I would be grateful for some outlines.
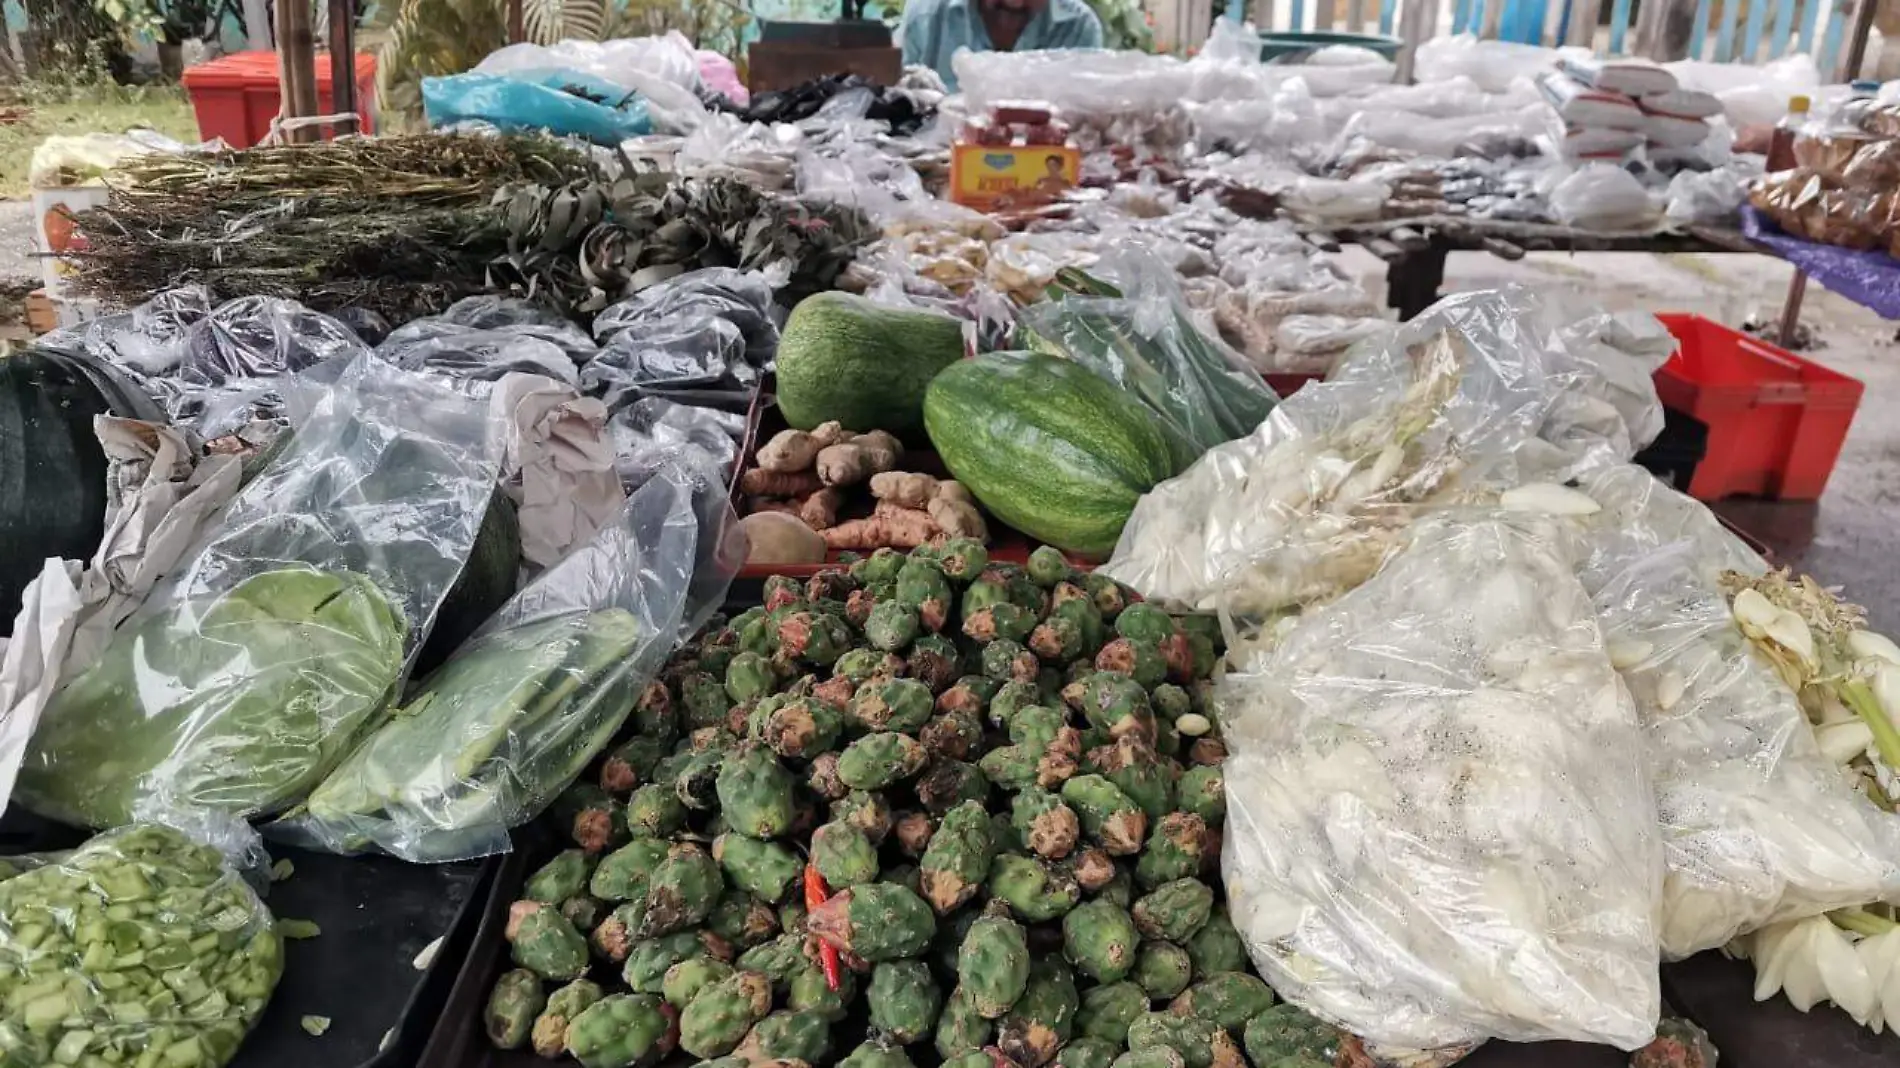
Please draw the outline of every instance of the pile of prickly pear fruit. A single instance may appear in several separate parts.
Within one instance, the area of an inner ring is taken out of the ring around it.
[[[533,874],[509,918],[513,969],[494,988],[485,1023],[497,1046],[571,1055],[587,1068],[634,1068],[670,1059],[729,1068],[781,1066],[1045,1068],[1325,1068],[1341,1053],[1342,1035],[1276,1000],[1252,969],[1218,891],[1224,751],[1208,700],[1218,632],[1208,619],[1172,618],[1101,575],[1076,573],[1056,550],[1038,549],[1024,566],[990,562],[982,545],[961,539],[906,555],[888,549],[806,580],[767,579],[764,605],[710,625],[671,660],[632,712],[636,732],[550,812],[574,845]]]

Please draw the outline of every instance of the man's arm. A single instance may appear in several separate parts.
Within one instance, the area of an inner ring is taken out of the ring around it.
[[[939,33],[938,5],[928,0],[912,0],[907,4],[901,27],[902,61],[905,66],[919,66],[934,67]]]

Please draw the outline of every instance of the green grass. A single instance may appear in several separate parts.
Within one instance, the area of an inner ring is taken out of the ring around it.
[[[30,194],[28,179],[33,151],[48,136],[93,133],[120,133],[141,125],[190,144],[198,140],[196,121],[184,89],[177,86],[128,87],[111,85],[80,87],[32,87],[0,102],[0,106],[16,113],[17,121],[0,122],[0,198],[23,198]]]

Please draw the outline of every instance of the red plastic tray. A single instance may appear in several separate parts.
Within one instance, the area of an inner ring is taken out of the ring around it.
[[[1863,393],[1862,383],[1753,337],[1696,315],[1666,314],[1658,316],[1682,346],[1654,377],[1663,405],[1697,419],[1709,428],[1707,453],[1696,469],[1687,492],[1703,501],[1744,494],[1792,500],[1813,500],[1822,494]]]

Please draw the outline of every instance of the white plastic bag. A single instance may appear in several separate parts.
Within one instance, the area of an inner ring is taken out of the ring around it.
[[[1746,198],[1746,192],[1741,178],[1728,168],[1718,168],[1709,172],[1681,171],[1668,185],[1666,215],[1672,220],[1691,223],[1719,223],[1732,222]]]
[[[1228,746],[1229,828],[1222,864],[1232,918],[1262,974],[1283,998],[1381,1047],[1456,1050],[1493,1037],[1512,1041],[1573,1040],[1636,1049],[1652,1038],[1660,1004],[1654,913],[1662,875],[1653,796],[1634,707],[1612,668],[1559,521],[1544,517],[1451,514],[1422,521],[1370,582],[1300,619],[1273,651],[1250,660],[1219,684],[1217,703]]]
[[[1564,224],[1583,229],[1613,231],[1642,229],[1654,225],[1657,218],[1657,207],[1640,181],[1623,168],[1606,163],[1590,162],[1582,165],[1556,183],[1548,198],[1553,214]]]
[[[1795,695],[1738,630],[1718,581],[1724,569],[1757,576],[1765,569],[1761,559],[1720,526],[1705,505],[1669,490],[1643,469],[1623,465],[1585,478],[1581,488],[1604,508],[1583,521],[1587,553],[1579,575],[1593,598],[1609,650],[1636,702],[1648,738],[1666,867],[1659,933],[1664,956],[1678,960],[1767,925],[1900,895],[1900,816],[1881,811],[1851,787],[1821,750]]]

